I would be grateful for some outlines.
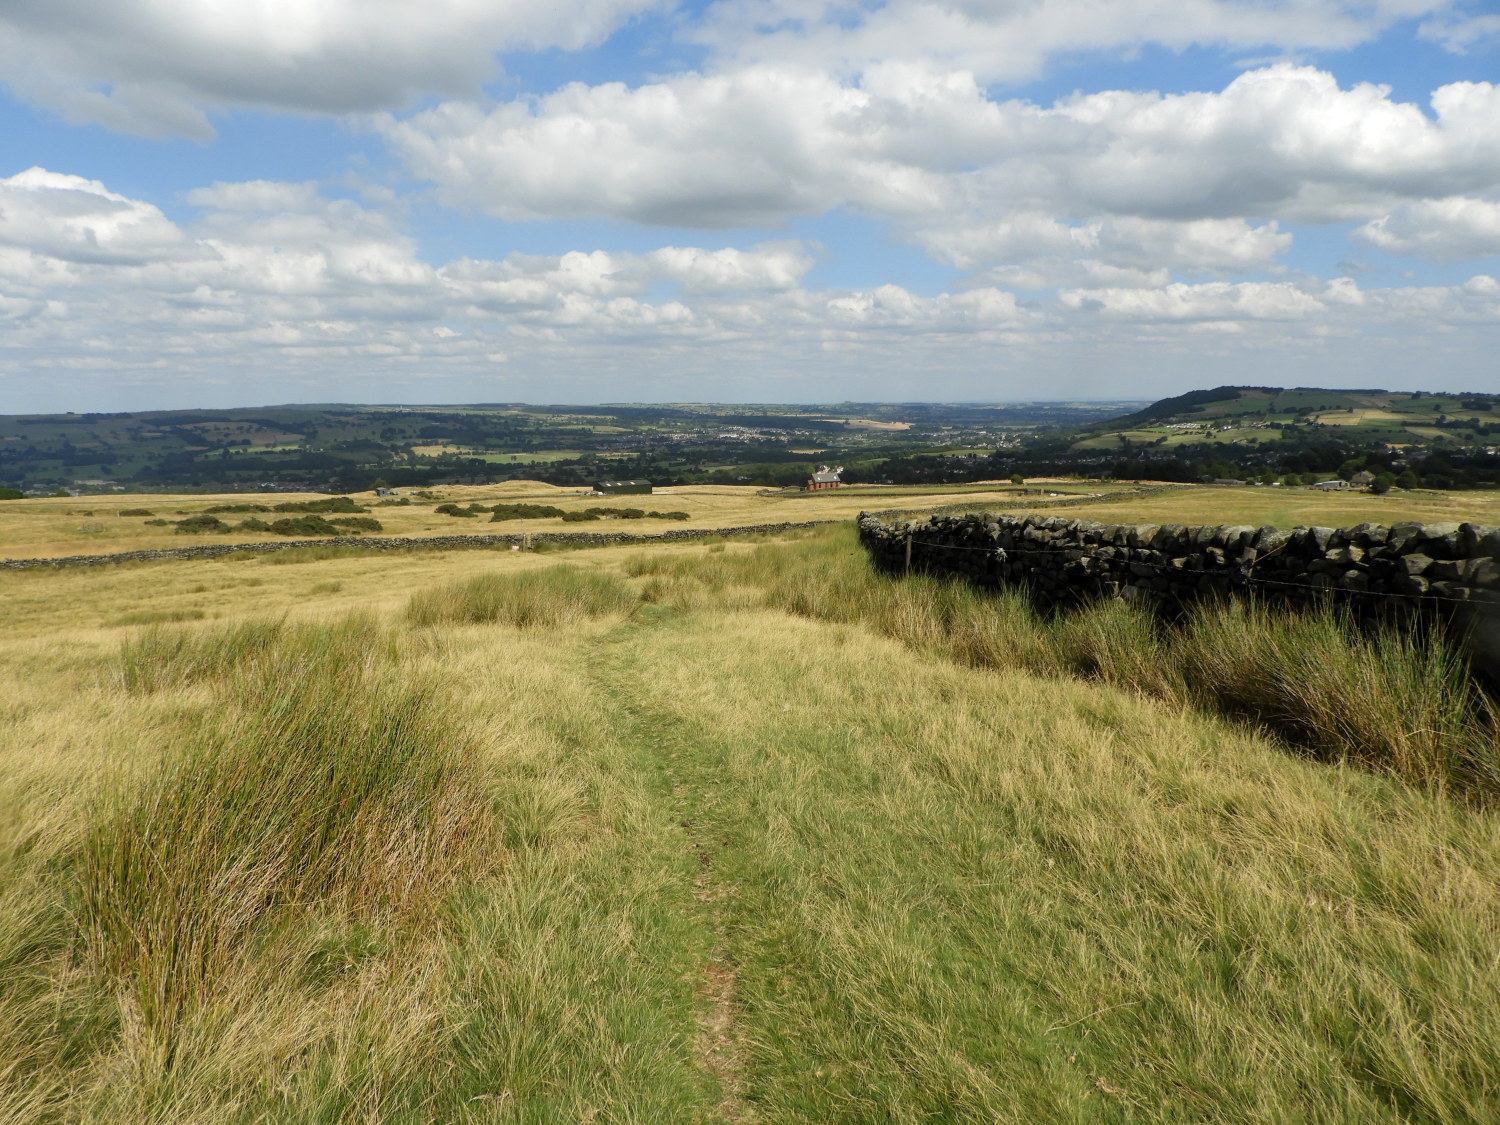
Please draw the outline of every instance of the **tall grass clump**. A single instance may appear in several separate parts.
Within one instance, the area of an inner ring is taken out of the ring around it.
[[[1088,678],[1097,679],[1128,690],[1142,692],[1176,703],[1185,702],[1184,677],[1189,671],[1173,651],[1173,633],[1160,622],[1150,608],[1115,599],[1099,601],[1047,622],[1048,644],[1060,669]]]
[[[248,947],[274,941],[279,925],[309,911],[354,919],[408,916],[434,905],[448,888],[492,853],[491,815],[474,744],[462,726],[449,717],[434,687],[391,675],[391,666],[372,652],[374,625],[358,621],[330,626],[273,629],[259,635],[243,629],[165,650],[143,675],[142,684],[176,665],[207,677],[215,667],[229,703],[218,722],[170,757],[161,773],[105,811],[86,834],[77,865],[78,909],[96,966],[134,993],[144,1019],[168,1021],[235,965]]]
[[[1172,655],[1192,699],[1204,707],[1252,720],[1323,757],[1357,761],[1423,785],[1500,793],[1500,748],[1496,745],[1494,709],[1473,681],[1460,654],[1438,631],[1384,626],[1368,632],[1331,607],[1289,612],[1259,602],[1235,602],[1200,606],[1191,613],[1174,640]]]
[[[238,688],[253,691],[281,677],[296,678],[296,666],[304,662],[318,667],[362,665],[378,656],[396,659],[395,638],[365,618],[350,618],[330,627],[315,628],[293,625],[283,620],[248,621],[217,630],[150,628],[121,646],[118,665],[120,681],[129,692],[145,693],[236,676],[244,680]]]
[[[548,628],[610,615],[628,615],[638,608],[641,599],[623,582],[612,575],[570,566],[557,566],[515,573],[488,574],[416,594],[408,604],[406,615],[411,623],[424,626],[444,624],[504,624],[524,628]]]

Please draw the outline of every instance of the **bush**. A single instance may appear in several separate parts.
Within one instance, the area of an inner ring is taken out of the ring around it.
[[[217,505],[204,509],[208,513],[239,513],[250,512],[261,513],[270,512],[270,508],[264,505],[251,503]]]
[[[666,512],[652,511],[648,513],[649,518],[684,521],[690,519],[690,513],[683,511],[672,511]]]
[[[146,525],[151,526],[168,526],[172,525],[176,522],[163,518],[150,519],[145,521]]]
[[[571,523],[576,522],[580,522],[595,521],[601,518],[594,510],[590,509],[589,510],[564,512],[561,517],[562,521]]]
[[[369,509],[356,504],[349,496],[339,496],[326,499],[302,502],[288,502],[276,505],[273,510],[277,512],[335,513],[366,513]]]
[[[154,515],[153,510],[142,508],[121,510],[118,516],[125,517],[149,517]]]
[[[242,521],[236,526],[234,530],[239,531],[253,531],[257,532],[270,530],[271,525],[260,519],[252,516]]]
[[[466,508],[450,502],[439,505],[433,510],[437,513],[462,518],[477,518],[478,511],[486,510],[477,505],[471,505]]]
[[[178,533],[191,534],[216,533],[230,532],[232,528],[218,517],[204,513],[176,521],[176,529]]]
[[[411,502],[410,498],[404,496],[399,498],[389,498],[380,500],[376,502],[375,506],[410,506]]]
[[[383,530],[383,525],[375,518],[355,516],[357,517],[343,517],[329,521],[336,526],[359,532],[369,531],[374,532],[379,532]]]
[[[315,515],[308,515],[299,517],[278,519],[268,527],[274,533],[286,536],[325,537],[358,533],[340,528],[321,516]]]
[[[519,519],[559,518],[565,515],[564,509],[549,505],[521,503],[501,503],[493,506],[490,510],[493,514],[490,522],[500,522]]]
[[[0,500],[7,500],[22,499],[26,497],[23,491],[11,488],[0,488]]]

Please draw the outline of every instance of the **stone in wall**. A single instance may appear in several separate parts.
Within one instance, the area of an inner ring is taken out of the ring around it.
[[[863,512],[858,521],[860,539],[876,564],[893,573],[912,570],[951,575],[990,586],[1023,585],[1043,605],[1076,603],[1099,597],[1121,597],[1173,609],[1199,598],[1250,593],[1280,601],[1303,602],[1331,598],[1363,617],[1417,612],[1455,623],[1463,630],[1476,664],[1500,682],[1500,529],[1465,523],[1400,523],[1387,527],[1366,523],[1353,528],[1150,525],[1111,525],[1061,518],[974,513],[899,520]]]

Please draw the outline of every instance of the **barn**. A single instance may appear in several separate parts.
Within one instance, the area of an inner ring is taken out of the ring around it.
[[[807,479],[806,491],[815,491],[836,489],[842,486],[841,474],[843,470],[842,466],[832,469],[824,465]]]

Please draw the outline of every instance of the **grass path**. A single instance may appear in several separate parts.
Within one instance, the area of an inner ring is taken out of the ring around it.
[[[1500,1030],[1500,1006],[1491,937],[1498,929],[1494,823],[1459,832],[1443,810],[1383,782],[1289,761],[1269,746],[1216,747],[1226,728],[1184,724],[1158,707],[1089,685],[1062,685],[941,666],[857,631],[759,613],[727,618],[666,617],[619,631],[593,672],[616,706],[616,737],[664,756],[695,865],[696,910],[715,936],[698,973],[697,1061],[720,1086],[715,1119],[733,1122],[1486,1121],[1500,1104],[1496,1069],[1480,1061]],[[1435,899],[1409,881],[1436,879],[1452,888]]]

